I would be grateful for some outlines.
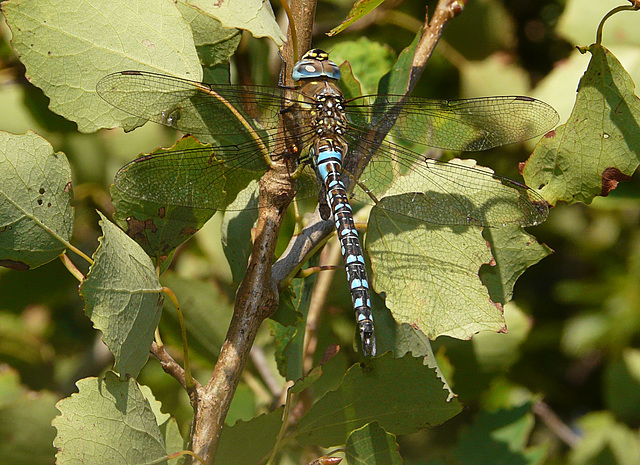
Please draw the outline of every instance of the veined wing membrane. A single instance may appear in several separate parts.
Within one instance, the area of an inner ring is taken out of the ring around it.
[[[179,78],[142,71],[122,71],[105,76],[97,85],[97,92],[108,103],[132,115],[177,129],[185,133],[196,135],[202,142],[213,142],[220,146],[239,145],[252,141],[260,152],[268,149],[269,131],[277,128],[281,97],[281,89],[268,87],[227,85],[223,84],[204,84]]]
[[[388,130],[389,123],[383,118],[397,117],[390,133],[399,138],[431,147],[460,151],[478,151],[526,140],[540,135],[550,130],[557,124],[559,117],[553,108],[544,102],[527,97],[518,96],[492,97],[457,100],[432,100],[408,97],[402,102],[403,97],[398,95],[372,95],[354,98],[346,102],[345,107],[348,115],[352,115],[353,121],[357,121],[363,114],[367,115],[373,127],[378,127],[383,131]],[[356,125],[357,129],[366,130]]]
[[[457,225],[470,225],[492,227],[500,227],[510,223],[525,226],[536,225],[545,220],[548,213],[548,206],[542,197],[524,184],[496,175],[486,168],[477,168],[472,160],[453,160],[447,163],[434,160],[385,141],[362,173],[359,184],[354,188],[353,196],[356,200],[368,203],[375,203],[369,193],[378,200],[385,196],[384,208],[429,224],[446,226]],[[345,172],[344,176],[349,179],[349,173]],[[399,176],[399,172],[406,173]]]
[[[255,153],[253,142],[237,145],[219,147],[197,143],[195,139],[188,137],[178,142],[179,150],[159,149],[147,155],[142,156],[124,166],[116,175],[113,188],[122,192],[129,197],[166,206],[210,210],[226,210],[229,204],[235,200],[237,195],[253,180],[257,180],[267,168],[265,161]],[[299,181],[299,197],[304,198],[317,195],[315,173],[307,173]],[[244,208],[258,208],[257,204],[253,205],[247,204]]]

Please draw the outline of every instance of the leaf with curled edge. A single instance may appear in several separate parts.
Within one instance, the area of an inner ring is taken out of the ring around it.
[[[634,92],[634,83],[626,71],[612,53],[600,45],[591,45],[584,50],[593,54],[590,63],[580,82],[574,108],[567,122],[548,134],[540,141],[532,155],[524,166],[523,175],[527,184],[538,190],[548,203],[553,205],[560,201],[590,203],[597,195],[604,196],[617,187],[618,182],[628,180],[640,163],[640,102]]]
[[[453,160],[449,163],[436,165],[443,175],[427,179],[412,173],[399,178],[371,212],[365,247],[372,261],[372,283],[376,292],[384,293],[387,306],[398,323],[406,323],[419,330],[432,339],[442,334],[466,340],[481,330],[506,331],[501,306],[498,302],[508,301],[509,291],[503,295],[496,292],[494,302],[479,275],[481,267],[491,264],[490,278],[504,287],[512,286],[519,273],[542,257],[525,253],[514,263],[508,263],[498,254],[502,266],[508,265],[504,275],[494,269],[496,262],[487,243],[488,237],[500,247],[507,245],[525,250],[531,240],[518,225],[530,224],[530,219],[542,220],[545,215],[536,216],[535,204],[521,202],[531,190],[513,190],[503,184],[504,180],[492,177],[489,169],[476,167],[474,160]],[[487,229],[484,238],[480,228],[472,225],[474,219],[483,224],[500,225],[503,221],[512,220],[514,224]],[[474,183],[469,183],[469,168],[474,168]],[[529,242],[519,239],[525,236]]]
[[[162,286],[159,281],[155,268],[151,260],[137,244],[115,225],[101,215],[101,225],[104,233],[100,240],[100,245],[94,255],[94,261],[87,276],[80,286],[80,292],[85,304],[85,310],[95,327],[103,332],[103,339],[115,357],[115,369],[122,375],[126,374],[136,377],[148,359],[149,352],[160,317],[163,303]]]

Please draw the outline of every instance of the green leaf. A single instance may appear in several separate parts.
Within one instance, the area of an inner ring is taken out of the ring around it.
[[[339,25],[327,33],[328,36],[333,36],[339,33],[357,21],[365,16],[379,6],[385,0],[358,0],[352,7],[344,21]]]
[[[402,50],[391,70],[380,79],[378,86],[378,94],[398,94],[402,95],[406,93],[407,86],[411,75],[411,64],[419,41],[422,33],[421,30],[414,38],[412,42],[409,46]]]
[[[267,320],[272,332],[275,336],[276,354],[276,360],[280,374],[288,380],[297,380],[303,377],[303,349],[306,326],[306,320],[312,295],[317,279],[317,273],[304,279],[296,279],[292,281],[290,292],[282,295],[278,310]],[[309,266],[316,266],[319,262],[318,256],[313,256],[309,262]]]
[[[376,423],[374,422],[366,425],[350,434],[346,444],[345,458],[349,465],[403,465],[404,462],[398,451],[398,445],[394,435],[387,432]]]
[[[189,25],[171,0],[64,0],[53,2],[34,0],[16,0],[2,3],[2,7],[13,34],[13,44],[27,70],[26,74],[32,83],[41,88],[51,100],[50,109],[77,123],[81,132],[92,132],[103,127],[126,126],[129,130],[142,123],[106,103],[96,93],[96,84],[101,78],[113,72],[132,69],[159,72],[201,81],[202,72]]]
[[[234,284],[239,284],[245,275],[253,245],[251,234],[258,217],[258,209],[250,207],[257,205],[259,194],[259,183],[257,178],[249,180],[248,185],[238,192],[234,201],[230,204],[225,212],[221,229],[223,250],[231,270]],[[239,169],[233,176],[240,175]]]
[[[638,394],[640,391],[640,350],[634,349],[626,349],[622,354],[622,356],[610,362],[607,367],[605,373],[603,386],[604,390],[604,397],[609,410],[619,418],[629,424],[636,424],[640,418],[640,397]]]
[[[357,40],[341,42],[335,45],[331,51],[331,59],[337,63],[344,62],[340,67],[342,76],[340,80],[341,89],[347,87],[345,95],[346,99],[374,93],[380,80],[391,68],[395,61],[395,53],[391,47],[371,40],[366,37],[361,37]],[[354,75],[357,80],[354,84],[358,87],[353,90],[350,81],[354,81]],[[358,83],[362,83],[363,92]],[[345,61],[348,57],[349,61]]]
[[[185,450],[186,446],[185,442],[181,435],[176,419],[172,417],[167,421],[160,425],[160,430],[163,436],[166,446],[166,450],[168,455]],[[168,465],[176,465],[184,463],[184,457],[178,457],[168,461]]]
[[[217,287],[208,282],[192,279],[183,278],[172,272],[167,272],[162,277],[162,283],[171,289],[176,295],[183,311],[190,350],[194,350],[210,361],[217,359],[233,314],[233,305]],[[181,336],[179,324],[175,307],[166,300],[163,314],[162,327],[164,331],[173,333],[179,345]]]
[[[581,431],[581,439],[571,451],[569,463],[576,465],[609,464],[624,465],[635,465],[640,463],[640,451],[638,433],[622,423],[618,423],[610,412],[594,412],[581,417],[576,425]]]
[[[49,143],[33,132],[29,131],[23,135],[16,135],[0,132],[0,178],[3,182],[0,186],[0,265],[19,270],[24,270],[40,266],[58,257],[65,249],[72,234],[73,220],[71,177],[70,165],[62,152],[55,153]]]
[[[214,463],[220,465],[252,465],[256,463],[272,450],[282,423],[283,406],[268,414],[263,414],[249,421],[238,421],[234,426],[224,426],[220,438],[220,442]]]
[[[176,6],[180,12],[189,23],[193,34],[195,45],[203,65],[209,68],[219,64],[226,64],[237,48],[243,35],[239,29],[232,29],[226,28],[217,20],[207,15],[201,10],[189,4],[181,2],[176,2]]]
[[[526,448],[526,444],[534,425],[534,420],[530,403],[513,409],[480,414],[472,426],[462,433],[455,449],[455,455],[461,465],[485,465],[489,463],[512,465],[530,465],[541,464],[546,457],[546,447],[542,446]]]
[[[474,357],[477,364],[474,368],[480,367],[484,373],[489,373],[497,371],[505,371],[519,360],[521,356],[520,347],[525,341],[529,334],[533,325],[532,319],[521,310],[518,306],[512,302],[504,306],[504,315],[508,331],[506,334],[489,332],[482,332],[474,336],[471,342],[473,346]]]
[[[640,132],[638,125],[640,118],[640,102],[635,95],[633,82],[616,58],[606,49],[596,44],[587,49],[592,53],[592,58],[584,75],[580,81],[576,102],[568,122],[550,133],[539,143],[524,169],[523,175],[527,184],[538,189],[545,199],[552,205],[560,201],[590,203],[596,195],[606,196],[620,181],[627,180],[640,164]]]
[[[162,403],[156,399],[153,393],[149,387],[144,385],[138,385],[140,391],[149,404],[152,411],[153,411],[157,424],[160,425],[166,423],[169,419],[171,415],[161,412]]]
[[[123,228],[129,236],[137,241],[148,254],[161,262],[165,261],[171,252],[198,231],[215,213],[215,207],[225,196],[224,164],[213,156],[214,150],[208,145],[199,143],[194,137],[187,136],[168,149],[159,148],[146,157],[155,156],[158,161],[153,170],[147,169],[146,162],[132,162],[119,171],[115,182],[111,187],[111,193],[116,211],[114,218],[117,224]],[[171,173],[171,179],[157,175],[159,167],[164,173]],[[211,158],[203,158],[202,153],[207,151],[212,153]]]
[[[256,38],[266,37],[272,39],[279,47],[283,44],[285,37],[275,19],[270,3],[259,0],[238,0],[232,3],[226,2],[211,2],[204,0],[187,0],[187,4],[198,8],[208,15],[218,20],[227,28],[236,28],[249,31]]]
[[[422,358],[415,358],[410,355],[395,360],[390,352],[380,357],[371,359],[368,366],[354,365],[346,373],[341,384],[336,390],[328,392],[316,402],[306,415],[297,424],[295,434],[297,441],[303,445],[318,445],[326,447],[345,443],[349,434],[354,430],[375,420],[386,430],[396,434],[409,434],[424,428],[440,424],[459,413],[461,408],[457,400],[446,402],[447,393],[435,372],[424,365]]]
[[[147,361],[155,330],[158,324],[164,299],[161,286],[153,264],[150,259],[138,245],[104,216],[100,215],[104,235],[100,239],[100,244],[93,257],[95,261],[79,289],[85,304],[85,310],[96,328],[102,331],[103,339],[115,356],[115,369],[122,375],[128,374],[135,377]]]
[[[138,385],[142,394],[150,406],[163,437],[166,449],[168,455],[172,453],[181,451],[185,449],[185,444],[178,427],[176,419],[161,411],[162,406],[161,402],[157,400],[149,387],[144,385]],[[177,465],[183,458],[179,457],[168,461],[168,465]]]
[[[492,301],[505,304],[512,299],[514,284],[527,268],[534,265],[551,253],[551,249],[545,245],[538,243],[534,236],[527,234],[519,225],[507,225],[501,228],[487,228],[483,231],[483,235],[490,244],[495,261],[492,265],[484,265],[479,272],[482,282],[487,286]]]
[[[466,97],[476,97],[484,95],[527,95],[530,89],[529,82],[530,77],[526,71],[512,62],[505,60],[504,56],[500,54],[494,54],[481,61],[470,61],[460,68],[461,91],[460,94]],[[495,78],[499,75],[499,79]]]
[[[478,275],[481,266],[493,259],[479,228],[462,225],[440,226],[445,218],[455,213],[461,202],[467,208],[476,212],[472,216],[486,219],[495,224],[494,215],[498,218],[506,209],[517,214],[519,202],[516,190],[513,198],[502,198],[506,192],[491,187],[503,187],[498,179],[482,178],[484,198],[479,198],[477,188],[457,180],[453,169],[446,178],[440,178],[431,185],[424,185],[416,189],[417,193],[394,195],[397,190],[406,190],[405,186],[416,186],[425,181],[411,174],[398,179],[387,195],[372,210],[369,220],[366,247],[371,259],[373,273],[372,282],[376,292],[385,294],[387,306],[398,323],[408,323],[432,339],[442,334],[466,340],[480,330],[504,331],[504,323],[501,310],[491,300]],[[474,161],[451,160],[450,164],[474,167]],[[445,192],[456,192],[461,200],[456,204]],[[431,217],[418,219],[412,217],[415,212],[422,212]]]
[[[296,394],[300,393],[311,386],[322,376],[323,372],[322,364],[314,367],[300,379],[296,381],[294,385],[289,388],[291,393]]]
[[[52,446],[52,442],[55,436],[55,431],[51,425],[51,421],[57,413],[54,405],[58,398],[49,392],[34,392],[28,391],[20,386],[17,374],[5,366],[0,373],[0,437],[4,438],[0,442],[0,463],[4,465],[48,465],[53,463],[55,450]]]
[[[143,395],[134,379],[129,378],[121,380],[113,372],[108,372],[104,379],[86,378],[76,382],[79,392],[58,402],[57,407],[61,414],[53,420],[53,425],[58,431],[53,445],[58,448],[55,462],[61,465],[70,464],[96,465],[115,464],[142,465],[166,456],[164,440],[151,407]]]

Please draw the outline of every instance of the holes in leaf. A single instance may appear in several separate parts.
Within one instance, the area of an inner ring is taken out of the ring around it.
[[[43,201],[42,199],[38,199],[37,201],[38,205],[43,205]]]
[[[39,191],[39,192],[42,196],[45,192],[45,190],[42,186]]]

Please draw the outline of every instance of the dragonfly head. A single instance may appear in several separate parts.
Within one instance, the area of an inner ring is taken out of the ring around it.
[[[340,80],[340,69],[333,61],[329,60],[328,53],[320,49],[311,49],[302,56],[301,60],[293,68],[292,76],[295,81],[324,77],[336,80]]]

